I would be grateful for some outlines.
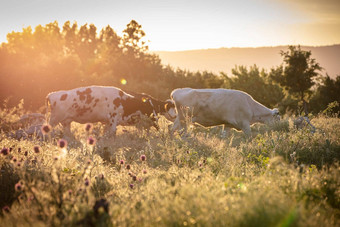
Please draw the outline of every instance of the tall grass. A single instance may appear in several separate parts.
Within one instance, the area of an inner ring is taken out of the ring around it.
[[[0,154],[1,173],[0,178],[0,205],[3,209],[0,222],[2,226],[73,226],[78,225],[101,226],[339,226],[340,210],[340,119],[319,116],[311,121],[318,128],[314,134],[307,129],[295,130],[289,118],[273,125],[257,125],[252,128],[252,138],[247,138],[240,132],[232,130],[226,138],[221,138],[220,129],[190,128],[186,137],[176,134],[170,137],[165,119],[161,118],[160,130],[141,131],[131,127],[120,127],[116,139],[101,136],[102,126],[96,125],[91,133],[85,133],[84,126],[73,124],[74,138],[68,140],[67,149],[58,148],[58,139],[46,142],[38,140],[18,141],[7,137],[5,133],[0,134],[1,148],[12,149],[7,155]],[[98,140],[94,146],[88,145],[87,140],[89,136],[94,136]],[[40,148],[39,153],[33,151],[37,144]]]

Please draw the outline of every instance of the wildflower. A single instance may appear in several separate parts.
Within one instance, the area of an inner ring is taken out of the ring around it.
[[[87,139],[87,144],[91,146],[94,146],[96,142],[96,139],[91,136]]]
[[[120,165],[124,165],[124,160],[120,160]]]
[[[21,147],[18,148],[18,153],[21,153]]]
[[[28,151],[25,151],[24,154],[26,157],[28,155]]]
[[[69,191],[68,189],[68,195],[71,196],[73,192],[72,192],[71,188]]]
[[[35,145],[33,148],[33,149],[36,154],[40,153],[41,148],[39,147],[41,146]]]
[[[9,152],[12,152],[13,148],[14,147],[10,147],[9,150]]]
[[[51,130],[51,126],[47,124],[46,124],[42,126],[41,129],[41,130],[44,135],[48,134]]]
[[[93,128],[93,124],[89,123],[88,122],[85,126],[85,131],[90,133],[91,132]]]
[[[147,174],[147,170],[145,168],[143,171],[143,174]]]
[[[18,162],[17,165],[19,167],[21,167],[21,162]]]
[[[136,181],[137,180],[137,176],[133,175],[132,177],[133,181]]]
[[[54,157],[54,161],[57,161],[58,159],[58,157]]]
[[[145,155],[141,155],[140,158],[141,161],[146,161],[146,156]]]
[[[127,164],[126,167],[127,170],[130,170],[131,168],[130,164]]]
[[[84,186],[89,186],[89,182],[88,178],[86,178],[84,184],[86,185]]]
[[[67,147],[67,141],[63,139],[60,139],[58,142],[59,149],[60,147],[62,149]]]
[[[16,185],[15,183],[15,190],[19,192],[22,191],[23,187],[23,186],[19,181]]]
[[[5,212],[8,213],[10,212],[10,210],[9,206],[5,206],[1,209]]]
[[[128,186],[132,189],[135,187],[133,186],[135,185],[131,184]]]
[[[12,160],[14,163],[17,162],[17,158],[15,157],[13,157]]]
[[[5,155],[5,156],[9,154],[9,149],[8,148],[4,148],[1,150],[1,154]]]

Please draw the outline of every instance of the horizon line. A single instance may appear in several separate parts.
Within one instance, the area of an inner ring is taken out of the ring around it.
[[[222,47],[201,48],[193,49],[186,49],[168,50],[153,50],[149,49],[148,52],[179,52],[196,51],[209,50],[228,49],[247,49],[266,48],[282,47],[293,46],[310,47],[315,48],[320,47],[335,46],[340,45],[340,43],[336,43],[332,44],[326,44],[316,45],[294,44],[280,44],[276,45],[260,46],[234,46],[230,47],[226,46]]]

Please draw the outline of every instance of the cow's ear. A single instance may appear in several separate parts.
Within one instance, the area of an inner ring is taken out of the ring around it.
[[[169,103],[166,103],[164,106],[165,111],[167,112],[169,109],[168,108],[169,104],[168,106]]]

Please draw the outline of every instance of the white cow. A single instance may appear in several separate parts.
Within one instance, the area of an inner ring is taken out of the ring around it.
[[[49,121],[50,126],[54,126],[60,123],[64,126],[67,134],[70,134],[70,125],[72,121],[80,123],[88,123],[101,122],[107,125],[107,131],[114,135],[116,134],[116,127],[119,125],[130,125],[135,124],[142,114],[147,115],[147,116],[161,114],[174,116],[175,108],[172,101],[164,102],[155,99],[147,95],[143,95],[135,96],[128,94],[120,89],[115,87],[95,86],[90,86],[88,87],[84,87],[54,92],[50,93],[46,98],[47,104],[51,109],[51,113]]]
[[[171,97],[175,103],[176,109],[178,114],[171,131],[179,130],[183,128],[186,129],[185,118],[186,117],[184,112],[188,113],[191,118],[192,123],[197,123],[203,126],[207,127],[220,125],[224,125],[225,128],[235,128],[238,130],[242,130],[247,135],[251,134],[250,124],[251,125],[257,122],[266,123],[275,119],[279,119],[279,113],[277,109],[271,110],[253,99],[249,94],[238,90],[224,89],[202,89],[182,88],[173,90],[171,94]]]

